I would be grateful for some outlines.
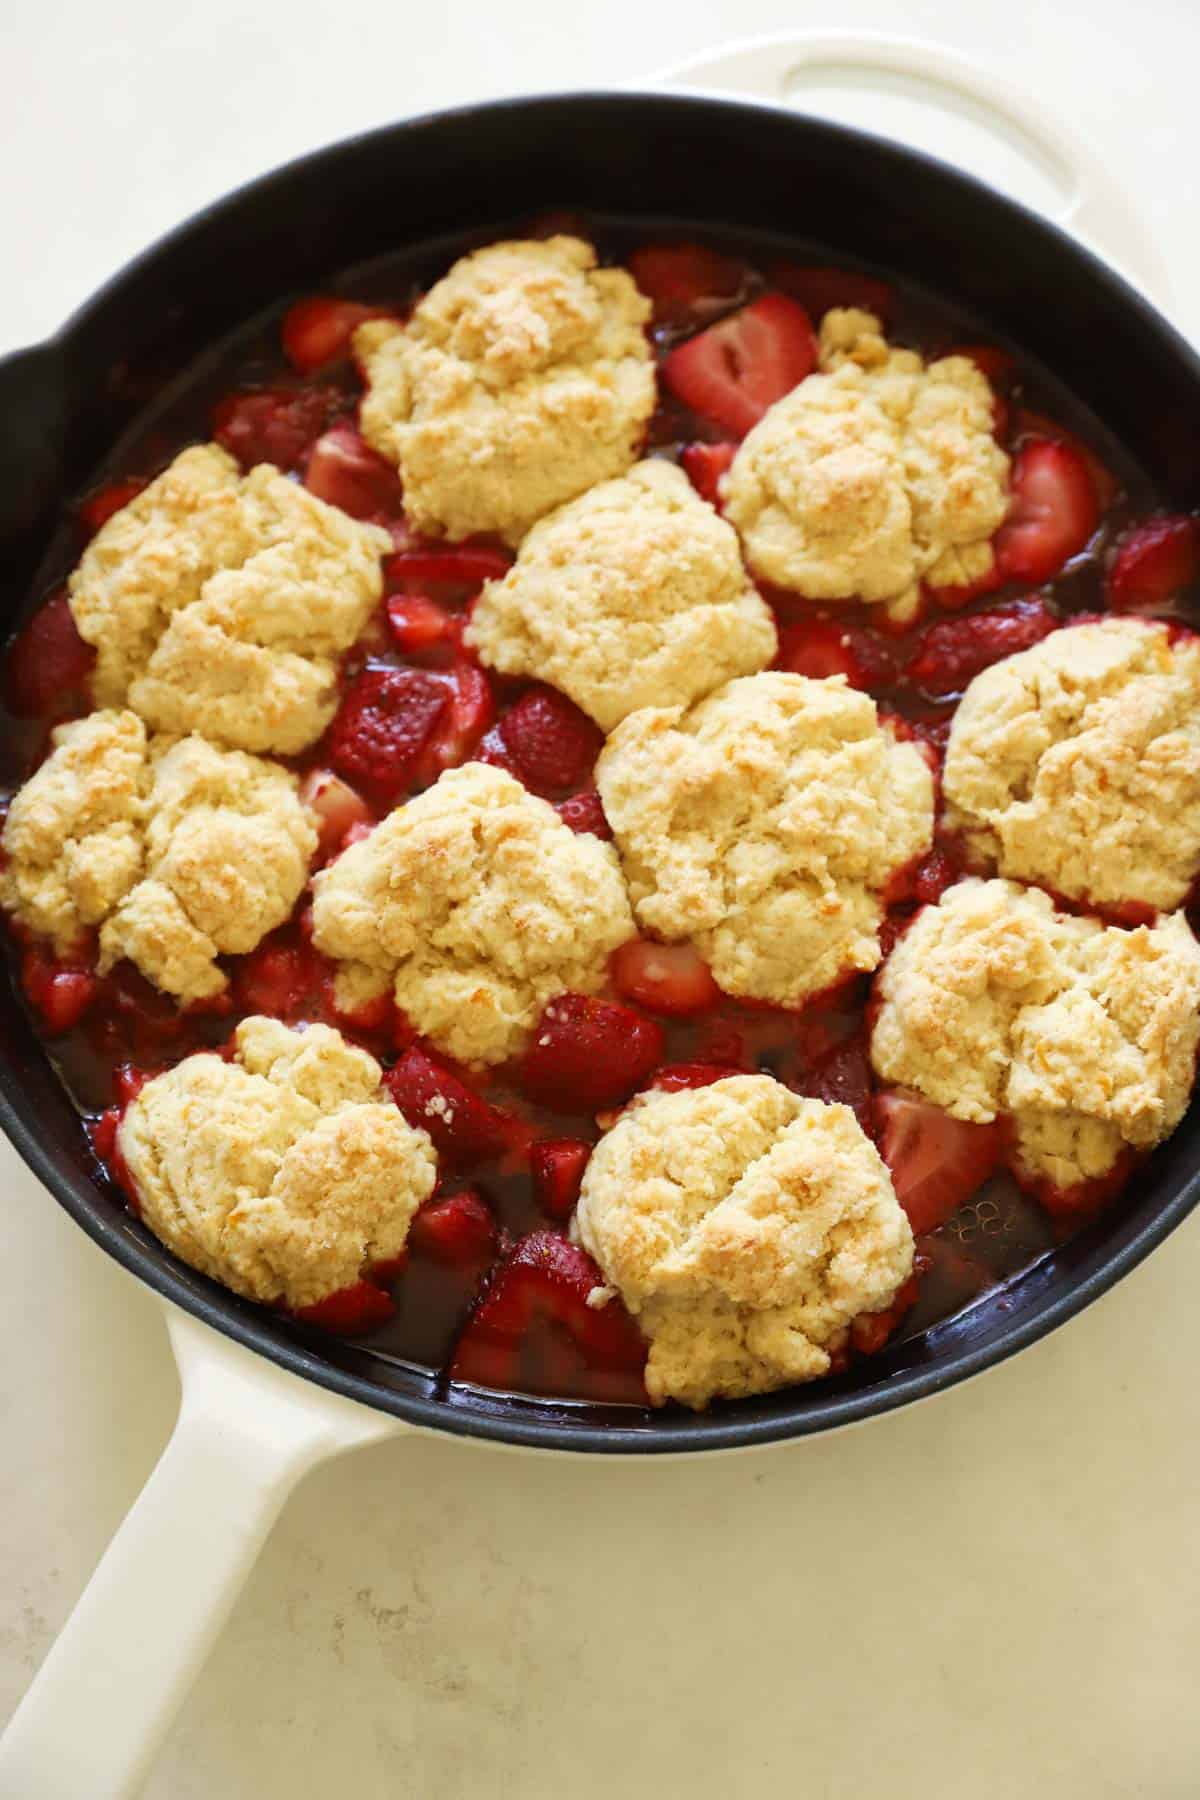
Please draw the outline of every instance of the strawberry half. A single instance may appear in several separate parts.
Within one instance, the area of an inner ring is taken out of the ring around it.
[[[95,662],[96,651],[80,637],[65,593],[60,591],[45,602],[14,639],[9,649],[5,670],[5,700],[10,711],[19,718],[50,718],[81,709]]]
[[[501,719],[498,731],[511,766],[530,790],[549,800],[587,784],[604,739],[598,727],[572,702],[554,689],[538,686],[527,691]]]
[[[496,1243],[496,1225],[492,1213],[480,1191],[472,1187],[426,1202],[417,1213],[409,1230],[408,1245],[413,1252],[429,1256],[439,1262],[454,1266],[479,1264],[490,1259]]]
[[[427,1131],[439,1153],[458,1167],[467,1167],[487,1158],[500,1156],[510,1145],[519,1122],[479,1096],[454,1069],[419,1046],[413,1046],[397,1062],[385,1079],[393,1099],[411,1126]]]
[[[937,1230],[994,1172],[1003,1150],[1001,1129],[995,1124],[977,1124],[958,1120],[942,1109],[896,1089],[877,1094],[875,1104],[881,1154],[890,1171],[898,1200],[907,1214],[915,1236]]]
[[[830,308],[858,308],[873,313],[886,324],[894,310],[895,298],[893,291],[887,284],[859,272],[834,267],[801,265],[785,262],[771,264],[768,272],[772,285],[800,302],[813,321],[819,322]]]
[[[314,296],[297,301],[285,314],[281,328],[282,347],[289,362],[302,374],[309,374],[328,363],[349,354],[353,332],[368,319],[391,316],[385,310],[338,297]]]
[[[367,667],[349,684],[329,733],[329,758],[337,771],[383,800],[395,801],[418,777],[422,758],[451,706],[451,693],[444,678],[420,669]]]
[[[1008,516],[995,538],[996,562],[1003,579],[1039,585],[1055,577],[1066,563],[1085,548],[1099,521],[1100,509],[1089,468],[1080,453],[1066,442],[1037,438],[1025,443],[1016,455],[1011,474],[1012,502]]]
[[[685,447],[681,456],[682,466],[697,493],[713,506],[720,506],[719,483],[729,469],[736,455],[738,446],[732,443],[693,443]]]
[[[1164,608],[1180,591],[1192,585],[1200,574],[1200,520],[1185,515],[1166,515],[1137,526],[1120,539],[1107,581],[1109,604],[1118,611],[1152,613]]]
[[[59,1035],[72,1029],[90,1009],[100,990],[100,980],[90,969],[58,963],[38,946],[27,951],[22,959],[21,980],[27,997],[39,1013],[48,1034]]]
[[[987,611],[935,623],[926,629],[905,672],[907,679],[931,695],[942,696],[962,692],[976,675],[999,660],[1026,649],[1045,638],[1062,623],[1040,599],[1032,598],[1011,602]]]
[[[304,462],[312,446],[338,414],[346,412],[347,397],[335,390],[303,388],[258,390],[229,396],[215,408],[212,418],[213,437],[247,470],[262,462],[270,462],[285,472],[295,470]]]
[[[890,686],[896,681],[896,658],[889,646],[873,633],[854,627],[827,615],[813,615],[780,627],[777,667],[818,680],[844,674],[851,686],[865,690],[876,690]]]
[[[611,840],[613,835],[598,792],[593,788],[586,788],[557,803],[555,809],[566,824],[575,832],[593,834],[607,841]]]
[[[652,301],[656,323],[678,323],[687,320],[694,310],[706,303],[731,298],[737,295],[746,277],[746,266],[737,259],[695,243],[646,245],[628,258],[628,268],[641,292]]]
[[[310,771],[302,781],[299,792],[300,801],[315,815],[319,837],[319,851],[328,857],[341,848],[348,832],[361,824],[369,829],[375,822],[371,808],[356,790],[330,769],[318,768]]]
[[[656,1070],[649,1085],[655,1092],[674,1092],[697,1089],[745,1073],[737,1066],[703,1061],[689,1062],[663,1065]]]
[[[583,1176],[593,1148],[590,1141],[568,1138],[542,1140],[534,1144],[531,1155],[531,1171],[536,1202],[547,1215],[559,1221],[566,1221],[573,1211],[580,1193]]]
[[[323,433],[312,446],[305,470],[305,486],[318,498],[361,520],[384,521],[402,516],[403,508],[401,485],[395,469],[372,449],[352,425],[341,423]]]
[[[293,1315],[297,1320],[343,1336],[363,1335],[379,1327],[394,1316],[395,1306],[389,1294],[373,1281],[362,1279],[306,1307],[296,1309]]]
[[[389,596],[386,602],[386,612],[391,634],[401,651],[409,658],[437,664],[457,655],[462,644],[463,616],[451,612],[426,595],[397,593]]]
[[[857,1036],[845,1039],[819,1057],[795,1083],[796,1091],[807,1097],[818,1099],[826,1103],[847,1105],[855,1114],[863,1128],[870,1135],[873,1130],[871,1071],[865,1041]]]
[[[587,996],[566,993],[547,1004],[521,1067],[521,1083],[531,1099],[559,1111],[588,1112],[620,1103],[642,1084],[662,1059],[664,1036],[661,1026],[626,1007]]]
[[[636,937],[619,948],[610,959],[610,971],[614,985],[623,996],[648,1010],[672,1016],[687,1016],[706,1011],[719,1003],[721,994],[708,965],[690,945],[664,945]]]
[[[794,389],[817,365],[817,341],[806,309],[782,293],[766,295],[680,345],[664,359],[660,370],[666,386],[691,409],[711,419],[738,438],[744,437],[775,402]]]

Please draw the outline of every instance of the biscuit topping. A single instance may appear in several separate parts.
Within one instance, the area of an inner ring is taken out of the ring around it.
[[[303,1309],[349,1287],[403,1251],[412,1217],[436,1185],[436,1160],[427,1134],[412,1128],[382,1092],[380,1066],[367,1053],[346,1043],[337,1031],[318,1025],[296,1033],[272,1018],[250,1017],[238,1026],[234,1060],[198,1053],[148,1082],[125,1111],[118,1138],[143,1220],[169,1248],[193,1267],[251,1299]]]
[[[55,730],[52,753],[14,798],[3,832],[7,862],[0,876],[0,901],[38,936],[48,939],[61,954],[77,946],[89,928],[100,928],[100,972],[128,957],[150,981],[184,1002],[208,999],[228,985],[217,956],[252,950],[266,934],[288,918],[305,882],[318,834],[298,796],[296,778],[278,765],[238,752],[221,752],[202,738],[148,739],[142,722],[129,711],[104,710]]]
[[[515,545],[537,519],[584,490],[629,469],[655,403],[655,376],[644,330],[651,308],[625,270],[599,268],[591,245],[563,235],[546,240],[498,242],[463,258],[423,297],[405,326],[374,320],[355,332],[355,349],[366,369],[368,390],[361,407],[361,429],[372,446],[400,468],[408,517],[418,530],[455,539],[493,531]]]
[[[127,704],[155,729],[176,732],[199,730],[221,743],[251,751],[297,752],[316,740],[333,715],[337,700],[337,658],[357,639],[382,591],[379,556],[391,546],[387,532],[351,519],[262,463],[242,478],[233,459],[215,444],[182,451],[169,468],[101,527],[69,580],[70,606],[81,635],[98,650],[92,694],[103,707]]]
[[[1181,913],[1135,931],[1105,926],[1093,919],[1057,913],[1047,894],[1006,881],[968,879],[949,889],[936,906],[926,907],[897,943],[879,977],[870,1057],[879,1076],[914,1090],[960,1119],[984,1122],[1009,1114],[1015,1121],[1020,1165],[1063,1189],[1111,1169],[1124,1146],[1148,1150],[1172,1131],[1186,1109],[1200,1036],[1200,949]]]
[[[562,689],[608,731],[639,706],[688,704],[734,676],[754,673],[775,655],[776,635],[770,612],[745,575],[735,533],[695,492],[682,472],[659,460],[639,463],[627,477],[601,484],[540,522],[524,539],[517,561],[504,580],[489,583],[475,607],[467,635],[483,662],[507,675],[533,675]]]
[[[432,788],[396,810],[363,841],[352,846],[314,880],[314,943],[343,964],[339,983],[374,982],[377,992],[393,986],[396,1004],[417,1030],[459,1061],[480,1065],[499,1063],[523,1051],[546,1001],[563,992],[594,993],[605,983],[608,955],[635,932],[614,850],[591,835],[573,833],[552,808],[499,768],[470,764],[442,775]]]
[[[915,612],[922,579],[934,586],[963,586],[984,577],[994,565],[990,539],[1007,512],[1009,460],[993,438],[993,396],[986,378],[967,356],[951,356],[925,364],[917,352],[889,348],[875,316],[849,308],[828,311],[820,329],[820,373],[813,374],[773,407],[746,437],[723,484],[727,516],[739,532],[753,574],[811,599],[879,602],[900,618]]]
[[[944,767],[948,825],[965,833],[974,857],[1007,876],[1045,884],[1060,893],[1101,906],[1135,902],[1163,910],[1180,905],[1200,869],[1200,638],[1189,636],[1172,643],[1166,627],[1130,618],[1112,618],[1059,630],[1045,641],[988,669],[971,682],[954,718]]]
[[[898,742],[878,719],[874,702],[839,679],[818,681],[783,673],[765,673],[731,682],[692,708],[645,709],[628,717],[613,733],[597,764],[596,781],[617,842],[639,922],[659,939],[692,942],[725,992],[794,1007],[848,973],[873,969],[880,959],[878,931],[888,879],[927,850],[932,836],[933,786],[928,766],[914,744]]]
[[[825,1374],[854,1317],[887,1309],[912,1270],[912,1235],[881,1159],[847,1107],[801,1098],[768,1076],[736,1076],[705,1087],[666,1094],[652,1091],[636,1100],[595,1149],[584,1174],[574,1231],[651,1340],[645,1383],[652,1399],[702,1407],[715,1397],[753,1394]]]

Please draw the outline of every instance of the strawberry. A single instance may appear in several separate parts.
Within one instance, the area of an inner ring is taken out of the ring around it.
[[[1194,516],[1164,515],[1138,525],[1121,537],[1108,575],[1107,590],[1110,605],[1117,611],[1152,613],[1161,610],[1182,590],[1194,584],[1200,571],[1200,524]]]
[[[428,593],[440,601],[462,603],[477,595],[486,581],[502,579],[512,565],[512,554],[485,544],[464,544],[450,547],[412,546],[386,560],[384,568],[389,587],[402,591]]]
[[[13,640],[7,655],[5,674],[5,702],[11,712],[19,718],[54,718],[80,710],[86,703],[87,689],[95,661],[96,651],[80,637],[65,592],[60,590],[43,603]]]
[[[393,1099],[410,1124],[427,1132],[439,1153],[457,1167],[467,1167],[482,1160],[502,1155],[512,1140],[517,1122],[485,1100],[447,1063],[416,1044],[403,1055],[385,1078]]]
[[[739,1067],[704,1061],[694,1061],[663,1065],[656,1070],[649,1085],[654,1091],[673,1092],[701,1088],[743,1073]]]
[[[329,733],[329,759],[337,771],[383,800],[394,802],[418,779],[422,758],[451,707],[451,692],[444,678],[419,669],[367,667],[348,685]]]
[[[390,316],[386,310],[338,297],[317,296],[300,300],[289,308],[282,321],[281,338],[284,354],[298,372],[305,375],[350,353],[352,335],[359,325],[370,319]]]
[[[830,308],[857,308],[873,313],[886,325],[895,307],[894,291],[886,284],[859,272],[833,267],[810,266],[781,262],[771,265],[767,273],[773,285],[800,302],[813,320],[818,322]]]
[[[1011,602],[986,611],[934,623],[923,632],[905,672],[906,678],[930,695],[943,696],[962,692],[976,675],[994,663],[1025,649],[1047,637],[1061,622],[1040,599],[1030,598]]]
[[[563,820],[573,831],[593,834],[605,840],[611,840],[613,834],[605,814],[598,792],[593,788],[586,788],[557,803],[555,809]]]
[[[857,628],[829,615],[814,614],[780,628],[777,667],[818,680],[844,674],[852,687],[874,690],[891,686],[896,678],[896,658],[888,644],[870,631]]]
[[[118,1066],[114,1073],[113,1080],[114,1092],[121,1112],[135,1098],[156,1072],[130,1063],[125,1063]]]
[[[229,395],[213,412],[212,423],[213,436],[247,470],[262,462],[272,463],[284,471],[296,470],[305,460],[311,447],[335,417],[346,410],[347,398],[335,390],[278,388]]]
[[[817,365],[817,342],[806,310],[781,293],[768,294],[680,345],[663,360],[660,373],[667,387],[691,409],[717,422],[734,437],[743,438],[773,403],[795,388]]]
[[[460,658],[447,679],[449,707],[434,733],[429,752],[429,779],[433,779],[445,769],[459,766],[472,756],[495,716],[494,694],[488,677],[478,665]]]
[[[461,647],[463,619],[425,595],[397,593],[387,597],[386,608],[388,623],[395,642],[407,657],[435,664],[456,655]]]
[[[994,558],[992,566],[985,574],[968,583],[941,586],[923,585],[923,593],[943,611],[959,611],[972,602],[994,592],[1004,585],[1004,578]]]
[[[361,520],[383,521],[402,514],[403,502],[400,482],[395,469],[369,446],[352,424],[340,423],[324,432],[311,447],[305,470],[305,486],[318,498]]]
[[[1085,548],[1099,521],[1100,511],[1089,469],[1076,448],[1064,442],[1035,438],[1023,444],[1014,461],[1011,478],[1012,498],[1009,514],[995,538],[996,564],[1003,579],[1039,585],[1055,577],[1067,562]]]
[[[107,485],[93,492],[79,506],[79,520],[89,537],[95,535],[108,520],[132,501],[147,485],[145,478],[131,477]]]
[[[955,1119],[944,1110],[897,1089],[878,1093],[875,1103],[881,1153],[890,1171],[898,1200],[906,1212],[915,1235],[935,1231],[967,1200],[994,1171],[1002,1153],[1001,1131],[997,1125],[969,1123]]]
[[[695,243],[648,245],[634,252],[628,260],[628,267],[638,287],[653,303],[655,323],[675,323],[686,321],[695,309],[709,303],[736,296],[746,279],[745,265],[736,259]]]
[[[626,1007],[587,996],[565,993],[547,1004],[521,1067],[521,1083],[530,1098],[555,1110],[586,1112],[620,1103],[641,1084],[662,1059],[664,1036],[661,1026]]]
[[[313,984],[315,973],[313,953],[306,944],[295,945],[267,940],[253,952],[239,960],[235,970],[234,983],[237,1004],[243,1012],[291,1020],[299,1016]]]
[[[556,1220],[565,1221],[569,1218],[579,1197],[583,1177],[593,1146],[587,1140],[560,1138],[541,1140],[533,1145],[531,1157],[531,1169],[535,1199],[545,1213]]]
[[[912,884],[912,897],[921,905],[936,904],[944,892],[958,880],[961,873],[959,865],[944,847],[936,845],[917,865],[913,873]]]
[[[872,1355],[881,1350],[916,1303],[919,1296],[919,1276],[915,1273],[898,1290],[889,1307],[879,1312],[859,1314],[851,1323],[850,1332],[853,1349],[860,1355]]]
[[[636,937],[620,947],[610,959],[610,974],[620,995],[649,1010],[671,1016],[686,1016],[708,1010],[720,1002],[721,994],[709,967],[689,945],[664,945]]]
[[[373,1281],[363,1279],[305,1307],[294,1310],[293,1317],[302,1322],[342,1336],[366,1335],[394,1317],[395,1306],[389,1294]]]
[[[459,1266],[481,1263],[490,1259],[496,1242],[496,1226],[492,1213],[479,1189],[471,1187],[432,1200],[423,1205],[414,1218],[409,1232],[408,1243],[412,1251],[446,1264]]]
[[[111,1163],[116,1146],[117,1136],[123,1109],[118,1106],[111,1106],[96,1117],[87,1121],[85,1127],[93,1152],[99,1161],[107,1165]]]
[[[572,702],[552,688],[538,686],[527,691],[500,721],[499,734],[514,770],[531,790],[549,800],[586,784],[604,739],[597,726]]]
[[[392,993],[386,990],[362,1000],[352,1009],[339,1002],[337,995],[337,985],[333,972],[329,969],[321,983],[323,1014],[340,1030],[359,1036],[369,1036],[382,1032],[398,1043],[396,1033],[396,1011]],[[405,1048],[411,1041],[414,1034],[410,1032],[405,1040]]]
[[[1011,382],[1016,368],[1016,361],[1012,354],[995,345],[975,344],[956,344],[943,353],[947,357],[965,357],[974,363],[993,388],[1003,388]]]
[[[89,969],[57,963],[38,946],[27,950],[22,960],[21,979],[27,997],[40,1014],[46,1031],[51,1035],[59,1035],[73,1029],[91,1007],[101,989],[99,979]]]
[[[681,461],[684,470],[698,494],[715,507],[720,505],[719,483],[733,462],[738,446],[733,443],[706,443],[698,442],[687,445],[682,452]]]
[[[375,822],[373,812],[359,793],[330,769],[322,767],[310,770],[302,782],[299,791],[300,800],[315,816],[319,838],[319,852],[328,857],[341,848],[348,832],[358,826],[372,827]]]
[[[843,1104],[853,1110],[864,1130],[870,1134],[872,1130],[872,1079],[865,1040],[858,1035],[843,1040],[816,1060],[795,1084],[797,1093],[831,1104]]]
[[[1120,483],[1089,445],[1069,432],[1059,422],[1041,414],[1022,408],[1016,415],[1013,434],[1019,446],[1034,439],[1046,439],[1066,445],[1087,469],[1100,514],[1108,512],[1120,492]]]

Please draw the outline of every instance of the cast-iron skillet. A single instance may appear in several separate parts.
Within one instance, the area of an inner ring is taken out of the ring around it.
[[[4,550],[6,632],[37,599],[30,589],[59,507],[81,487],[155,387],[248,316],[347,267],[398,249],[557,206],[641,214],[703,231],[731,229],[805,239],[925,285],[967,308],[1049,367],[1130,451],[1171,504],[1190,509],[1200,501],[1200,361],[1132,288],[1055,227],[934,160],[828,123],[701,96],[578,94],[486,104],[409,122],[321,151],[240,190],[171,235],[118,276],[50,342],[0,363],[0,541]],[[1200,1119],[1196,1110],[1138,1176],[1113,1213],[971,1310],[831,1381],[690,1416],[461,1393],[441,1398],[430,1377],[315,1333],[303,1334],[182,1267],[92,1179],[79,1121],[8,985],[0,995],[0,1125],[34,1171],[95,1242],[161,1294],[294,1373],[418,1425],[532,1446],[595,1452],[681,1452],[761,1443],[841,1426],[940,1390],[1028,1345],[1096,1298],[1161,1242],[1200,1199]]]

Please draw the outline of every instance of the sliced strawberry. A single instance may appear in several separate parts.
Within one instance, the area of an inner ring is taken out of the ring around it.
[[[772,284],[801,303],[813,321],[818,322],[831,308],[858,308],[873,313],[886,324],[893,313],[895,302],[894,292],[887,284],[859,272],[833,267],[799,265],[785,262],[771,264],[768,273]]]
[[[607,841],[612,839],[612,829],[607,820],[599,794],[594,788],[587,788],[557,803],[555,809],[566,824],[575,832],[590,833]]]
[[[371,809],[359,793],[330,769],[321,767],[310,771],[301,783],[299,797],[316,817],[320,852],[328,857],[342,846],[348,832],[356,826],[372,827],[375,821]]]
[[[589,1141],[569,1138],[544,1139],[534,1144],[530,1158],[535,1200],[548,1216],[560,1221],[566,1221],[573,1211],[579,1196],[583,1177],[593,1146]]]
[[[1074,447],[1063,442],[1035,438],[1021,446],[1013,465],[1011,480],[1013,498],[1008,517],[995,538],[996,561],[1003,578],[1038,585],[1055,577],[1067,562],[1085,548],[1099,521],[1100,511],[1088,467]]]
[[[503,578],[512,565],[512,554],[485,544],[465,544],[452,547],[411,546],[390,557],[385,564],[384,571],[389,588],[402,592],[427,595],[446,605],[462,605],[477,595],[486,582]]]
[[[672,1016],[686,1016],[709,1010],[720,1002],[721,994],[709,967],[690,945],[662,945],[646,939],[635,938],[619,948],[610,959],[610,972],[614,984],[621,995],[648,1010]]]
[[[1013,426],[1013,435],[1019,446],[1031,440],[1046,439],[1066,445],[1087,468],[1097,505],[1101,515],[1107,512],[1120,492],[1120,483],[1090,445],[1075,436],[1057,421],[1038,413],[1022,408],[1016,415]]]
[[[213,412],[212,431],[218,442],[235,457],[245,471],[266,461],[285,471],[297,470],[330,422],[347,408],[346,396],[335,391],[316,388],[282,389],[248,391],[228,396]]]
[[[653,302],[655,322],[676,323],[684,321],[705,303],[731,298],[737,295],[746,278],[746,267],[740,260],[695,243],[646,245],[628,258],[628,268],[641,292]]]
[[[1121,538],[1107,580],[1109,604],[1118,611],[1154,613],[1164,608],[1180,591],[1192,585],[1200,574],[1200,521],[1191,516],[1164,515],[1134,527]]]
[[[342,1336],[355,1336],[367,1334],[389,1321],[394,1316],[395,1306],[390,1295],[373,1281],[363,1279],[308,1306],[294,1310],[293,1316],[299,1321]]]
[[[832,1105],[841,1104],[853,1110],[864,1130],[872,1134],[872,1079],[865,1040],[858,1035],[843,1040],[813,1063],[795,1085],[797,1092]]]
[[[502,1155],[512,1140],[514,1120],[479,1096],[449,1064],[419,1046],[412,1047],[397,1062],[385,1079],[393,1098],[410,1124],[427,1132],[440,1154],[459,1167],[468,1167],[481,1160]]]
[[[93,492],[79,506],[79,520],[89,537],[95,535],[108,520],[132,501],[148,485],[142,477],[130,477],[107,485]]]
[[[5,672],[5,702],[12,713],[21,718],[54,718],[79,710],[85,700],[87,688],[95,662],[96,650],[79,635],[65,592],[60,591],[44,602],[14,639],[8,651]]]
[[[409,1231],[408,1244],[412,1251],[446,1264],[460,1266],[484,1263],[492,1256],[496,1240],[496,1220],[478,1188],[471,1187],[427,1202],[416,1214]]]
[[[649,1085],[655,1091],[674,1092],[701,1088],[744,1073],[742,1069],[733,1065],[702,1061],[694,1061],[662,1065],[655,1072]]]
[[[157,1071],[126,1063],[117,1067],[114,1073],[113,1081],[114,1091],[119,1107],[122,1111],[140,1092]]]
[[[39,1013],[48,1034],[59,1035],[72,1029],[92,1006],[100,990],[100,980],[88,969],[59,963],[38,946],[26,951],[22,961],[22,982],[26,995]]]
[[[905,672],[907,679],[931,695],[941,696],[962,692],[978,673],[1000,660],[1024,650],[1045,638],[1062,622],[1040,599],[1030,598],[1006,603],[996,608],[932,624],[923,633]]]
[[[935,586],[925,583],[923,592],[943,611],[958,611],[974,601],[994,592],[1004,585],[1004,578],[994,558],[991,568],[983,575],[968,583],[953,585]]]
[[[521,1083],[530,1098],[555,1110],[584,1113],[617,1104],[640,1086],[662,1059],[664,1038],[661,1026],[626,1007],[587,996],[566,993],[547,1004],[521,1067]]]
[[[325,975],[321,984],[324,1017],[338,1029],[359,1036],[370,1036],[381,1033],[395,1042],[396,1012],[393,996],[387,989],[359,1001],[356,1006],[350,1007],[339,1001],[336,981],[331,968]],[[410,1033],[405,1043],[411,1042],[414,1034]]]
[[[354,330],[369,319],[390,316],[385,310],[338,297],[316,296],[303,299],[293,304],[284,316],[281,329],[282,348],[289,361],[301,374],[309,374],[328,363],[349,354]]]
[[[720,481],[732,464],[738,447],[735,443],[693,443],[684,448],[681,459],[684,470],[698,494],[713,506],[720,506]]]
[[[1021,1189],[1031,1195],[1060,1227],[1068,1227],[1079,1224],[1100,1212],[1125,1186],[1137,1165],[1139,1158],[1133,1150],[1125,1149],[1108,1174],[1064,1188],[1053,1185],[1048,1179],[1028,1176],[1014,1161],[1011,1170]]]
[[[430,781],[445,769],[459,766],[473,755],[495,716],[495,700],[492,686],[485,672],[476,664],[461,658],[448,678],[449,708],[439,724],[431,741],[428,758]]]
[[[87,1121],[85,1127],[94,1153],[101,1162],[107,1165],[111,1162],[116,1145],[117,1134],[123,1109],[116,1105],[104,1110],[99,1116]]]
[[[898,1200],[906,1212],[915,1235],[937,1230],[979,1187],[995,1170],[1004,1146],[998,1125],[969,1123],[955,1119],[944,1110],[896,1089],[877,1094],[875,1101],[881,1153],[891,1173]]]
[[[959,878],[962,872],[961,866],[944,846],[935,846],[918,864],[914,872],[912,884],[912,896],[920,905],[935,904],[941,897]]]
[[[780,646],[776,666],[817,680],[844,674],[852,686],[866,690],[877,690],[891,686],[896,681],[896,657],[890,646],[872,632],[849,625],[834,617],[819,614],[805,617],[782,627],[779,634]]]
[[[916,1303],[919,1296],[920,1279],[915,1273],[897,1292],[890,1306],[880,1312],[859,1314],[852,1322],[850,1332],[853,1349],[860,1355],[872,1355],[881,1350]]]
[[[238,962],[234,976],[234,986],[238,1006],[243,1012],[291,1020],[299,1016],[313,984],[315,975],[314,956],[308,944],[291,944],[267,941]]]
[[[587,783],[604,738],[598,727],[572,702],[552,688],[538,686],[527,691],[500,721],[499,732],[505,749],[522,781],[534,792],[548,799],[556,798]]]
[[[353,425],[342,423],[332,427],[321,435],[313,445],[305,469],[305,486],[318,498],[361,520],[385,521],[403,514],[402,490],[396,470],[369,446]]]
[[[329,759],[342,775],[383,799],[395,800],[417,780],[422,758],[451,707],[451,692],[444,678],[420,669],[367,667],[349,684],[329,733]]]
[[[387,597],[386,608],[388,623],[395,642],[407,657],[436,664],[457,655],[462,644],[463,617],[449,611],[426,595],[397,593]]]
[[[667,387],[690,408],[713,420],[739,439],[745,436],[775,402],[794,389],[817,365],[817,342],[806,310],[783,294],[767,294],[679,346],[664,359],[660,372]]]

